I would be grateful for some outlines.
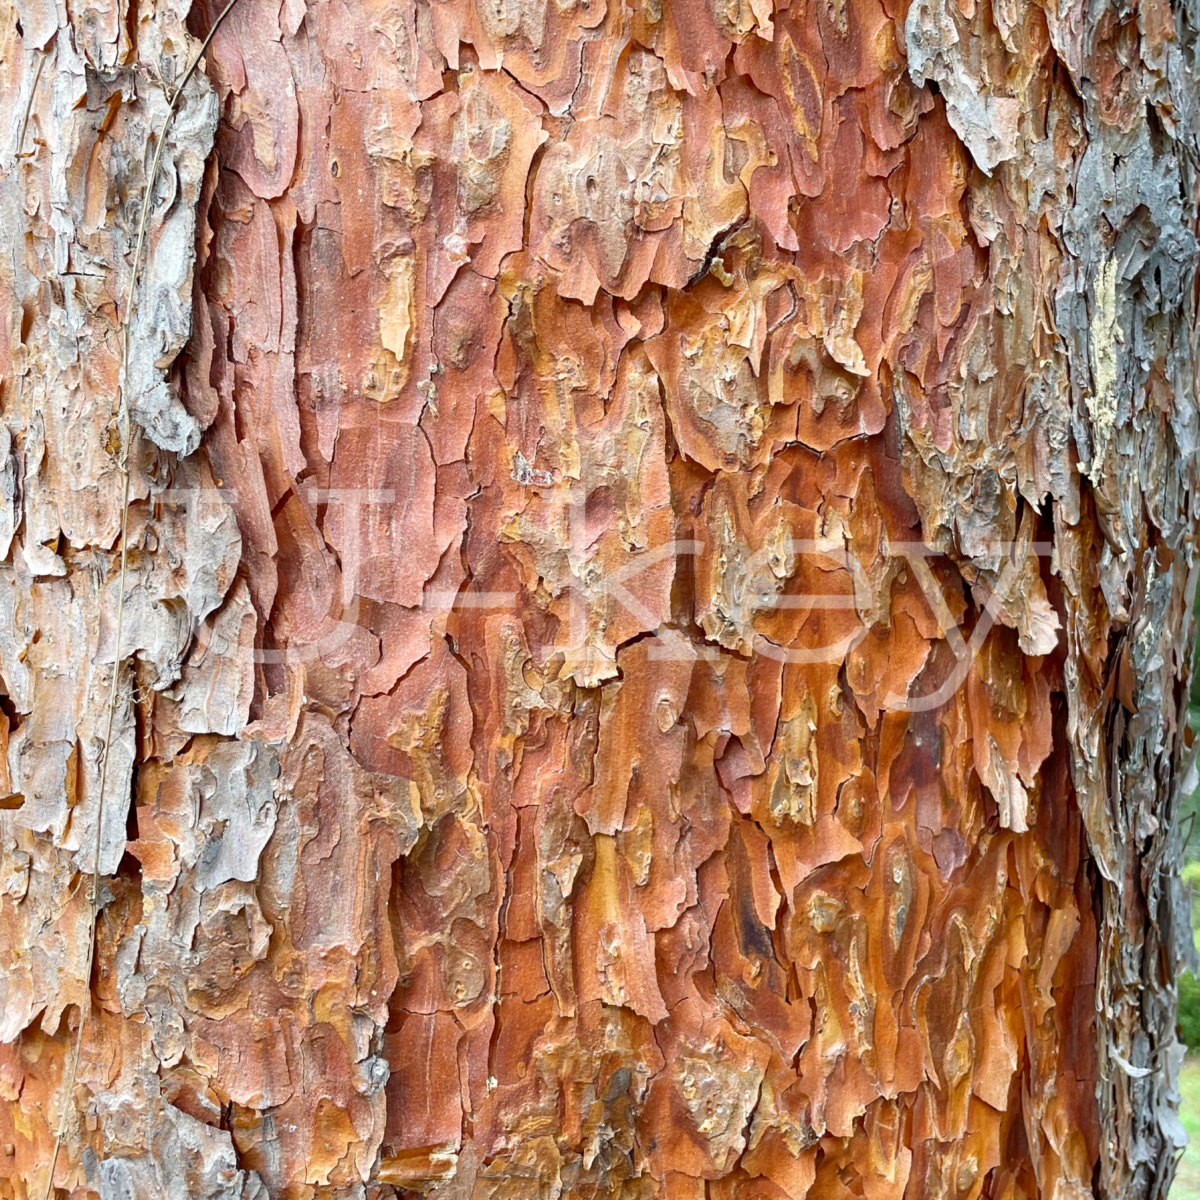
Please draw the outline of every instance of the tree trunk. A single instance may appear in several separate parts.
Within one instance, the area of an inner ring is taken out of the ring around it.
[[[0,559],[0,1198],[57,1196],[183,1200],[385,1197],[952,1200],[1164,1196],[1179,1146],[1175,980],[1192,950],[1178,867],[1197,513],[1195,12],[1189,4],[888,0],[238,0],[223,23],[215,0],[0,0]],[[172,94],[213,26],[217,31],[167,125]]]

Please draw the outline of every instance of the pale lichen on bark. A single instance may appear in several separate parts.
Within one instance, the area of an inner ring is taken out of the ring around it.
[[[185,93],[154,180],[148,177],[172,90],[218,14],[213,4],[0,2],[0,479],[0,1198],[41,1194],[63,1100],[70,1130],[53,1183],[73,1197],[652,1197],[682,1200],[1161,1197],[1178,1147],[1174,978],[1191,951],[1178,873],[1178,808],[1196,559],[1196,14],[1187,5],[969,2],[621,0],[238,0]],[[134,420],[125,592],[118,596],[123,481],[117,404],[123,312],[144,188],[154,189],[125,380]],[[100,762],[108,754],[95,971],[85,980]],[[61,1093],[83,1008],[90,1012],[74,1094]],[[103,713],[115,670],[119,705],[108,750]]]

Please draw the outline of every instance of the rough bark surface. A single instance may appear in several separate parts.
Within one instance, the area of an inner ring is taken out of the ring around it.
[[[1161,1197],[1178,1147],[1174,980],[1190,944],[1176,863],[1197,514],[1195,353],[1196,13],[1167,1],[726,0],[239,0],[187,89],[155,180],[148,177],[169,94],[218,14],[212,2],[0,0],[0,1197],[41,1196],[64,1103],[68,1133],[53,1184],[74,1198],[667,1197],[672,1200]],[[121,597],[120,323],[143,194],[154,199],[125,376],[133,419],[127,585]],[[88,889],[98,822],[103,896],[90,981]],[[106,797],[98,796],[109,686],[120,673]],[[88,1013],[76,1086],[62,1094],[80,1014]]]

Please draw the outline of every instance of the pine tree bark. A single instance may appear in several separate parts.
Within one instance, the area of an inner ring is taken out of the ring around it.
[[[949,0],[238,0],[214,36],[155,158],[173,92],[220,13],[212,0],[0,1],[0,1197],[150,1198],[609,1197],[697,1200],[1164,1197],[1179,1147],[1175,979],[1192,951],[1178,868],[1197,513],[1195,342],[1197,104],[1193,5]],[[151,197],[145,258],[134,249],[146,189]]]

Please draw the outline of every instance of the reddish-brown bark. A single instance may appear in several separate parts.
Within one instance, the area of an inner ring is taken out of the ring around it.
[[[65,1105],[54,1187],[75,1197],[667,1197],[671,1200],[1157,1197],[1173,1169],[1174,977],[1183,961],[1176,840],[1196,508],[1193,310],[1195,113],[1189,17],[1158,0],[1119,10],[992,2],[600,0],[239,0],[216,34],[166,142],[143,267],[131,247],[169,92],[218,16],[218,6],[0,0],[5,180],[0,185],[0,750],[0,1198],[42,1194]],[[128,319],[131,495],[121,590],[121,328]],[[104,879],[92,980],[86,974],[93,844]],[[76,1088],[67,1093],[73,1030],[87,1012]],[[119,707],[109,747],[103,719],[114,670]],[[137,314],[122,311],[136,269]]]

